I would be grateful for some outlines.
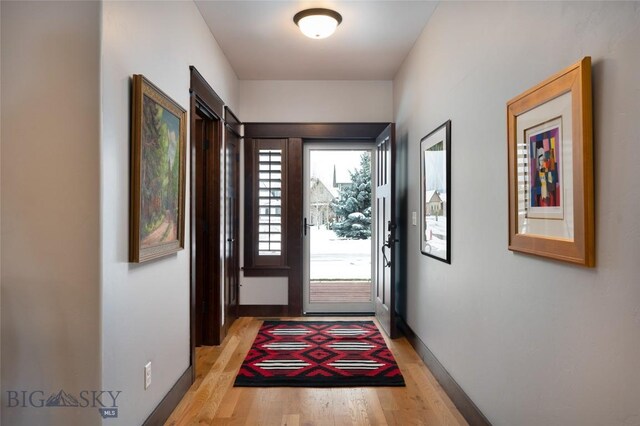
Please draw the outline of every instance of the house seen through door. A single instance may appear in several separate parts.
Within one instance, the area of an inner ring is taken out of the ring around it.
[[[304,245],[304,268],[303,309],[305,313],[371,313],[375,312],[372,279],[374,274],[373,249],[375,222],[372,202],[375,198],[375,186],[372,182],[371,166],[375,150],[372,145],[360,143],[322,143],[305,143],[304,158],[304,216],[303,223]]]

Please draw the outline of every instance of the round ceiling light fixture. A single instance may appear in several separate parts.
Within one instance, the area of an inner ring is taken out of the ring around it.
[[[298,12],[293,18],[293,20],[300,29],[303,34],[310,38],[317,39],[322,39],[328,37],[334,33],[337,27],[342,21],[342,16],[337,12],[329,9],[319,8],[313,8]]]

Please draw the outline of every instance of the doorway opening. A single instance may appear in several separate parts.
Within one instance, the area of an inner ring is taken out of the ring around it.
[[[195,265],[195,346],[219,344],[223,338],[221,334],[220,289],[219,275],[221,270],[219,237],[220,233],[220,153],[221,139],[220,135],[221,123],[219,118],[210,110],[203,105],[197,105],[193,119],[192,171],[194,175],[193,186],[193,201]]]
[[[355,143],[322,143],[305,143],[304,158],[304,197],[303,214],[304,254],[303,311],[307,313],[374,313],[374,247],[375,213],[372,204],[375,188],[371,165],[374,160],[375,149],[371,144]]]

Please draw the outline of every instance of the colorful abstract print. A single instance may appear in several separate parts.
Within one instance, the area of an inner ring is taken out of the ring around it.
[[[556,127],[533,135],[529,137],[531,185],[531,189],[530,207],[561,207],[561,188],[559,164],[560,142],[560,127]]]

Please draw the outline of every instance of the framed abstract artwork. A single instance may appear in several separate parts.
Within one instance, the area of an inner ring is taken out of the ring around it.
[[[186,118],[186,112],[183,108],[141,75],[133,75],[132,103],[130,189],[130,210],[129,261],[139,263],[177,252],[184,248],[185,190]]]
[[[591,267],[595,264],[593,164],[591,74],[591,57],[586,57],[579,62],[556,74],[507,103],[509,214],[509,250],[541,256]]]
[[[451,162],[451,121],[449,120],[420,140],[420,216],[421,220],[420,237],[421,252],[425,255],[450,264],[451,260],[451,180],[450,176]]]

